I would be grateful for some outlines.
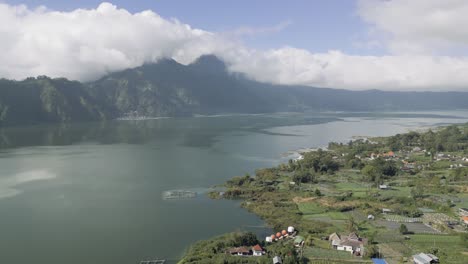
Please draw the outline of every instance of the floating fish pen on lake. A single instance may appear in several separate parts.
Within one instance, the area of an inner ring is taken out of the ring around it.
[[[140,263],[138,264],[162,264],[166,263],[166,260],[162,259],[155,259],[157,260],[152,260],[140,261]]]
[[[163,192],[163,199],[167,200],[176,199],[184,199],[195,198],[197,195],[197,193],[192,191],[184,190],[169,190],[171,191],[167,191]]]

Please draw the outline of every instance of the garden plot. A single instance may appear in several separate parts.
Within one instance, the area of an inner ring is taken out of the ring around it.
[[[404,223],[407,227],[409,232],[412,232],[416,234],[441,234],[441,232],[430,227],[422,223],[414,223],[410,222],[408,223]],[[399,230],[400,226],[402,223],[398,222],[381,220],[376,221],[377,225],[386,227],[387,228],[393,230]]]
[[[388,221],[394,222],[409,223],[419,223],[423,222],[423,219],[421,218],[414,218],[406,217],[398,215],[385,215],[385,219]]]
[[[466,252],[468,253],[466,248],[460,243],[460,237],[457,235],[436,235],[419,234],[415,235],[411,235],[409,240],[404,242],[411,248],[412,252],[422,252],[428,249],[433,247],[438,248],[439,252],[444,253],[440,256],[444,259],[441,259],[441,263],[460,264],[464,264],[468,263],[468,254],[458,254],[461,252]]]
[[[362,263],[366,263],[368,262],[362,259],[363,258],[353,256],[353,255],[348,252],[344,251],[340,251],[331,249],[326,249],[314,247],[308,247],[304,248],[304,255],[312,260],[317,260],[318,259],[326,261],[331,261],[329,262],[323,262],[326,263],[342,263],[345,261]]]
[[[457,220],[445,214],[441,213],[427,213],[423,215],[423,222],[426,223],[430,223],[428,222],[435,223],[442,223],[453,222],[457,222]]]

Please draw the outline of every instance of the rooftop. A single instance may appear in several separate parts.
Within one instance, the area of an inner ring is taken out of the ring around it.
[[[388,264],[384,259],[374,258],[372,258],[373,263],[376,264]]]
[[[251,248],[255,251],[263,251],[263,248],[258,244],[254,246]]]

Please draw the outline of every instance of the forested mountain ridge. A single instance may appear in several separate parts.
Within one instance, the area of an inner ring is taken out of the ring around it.
[[[43,76],[36,78],[29,78],[22,81],[0,80],[0,124],[28,124],[42,122],[54,122],[87,121],[100,120],[112,117],[111,113],[88,93],[84,85],[75,81],[71,81],[61,78],[53,79]]]
[[[112,73],[94,82],[82,83],[61,78],[52,79],[45,76],[34,78],[28,78],[22,81],[0,80],[0,125],[11,124],[25,124],[50,122],[90,121],[112,119],[130,114],[134,116],[188,116],[196,114],[237,113],[258,113],[282,111],[328,110],[335,111],[362,111],[464,109],[468,109],[468,92],[387,92],[375,90],[356,91],[298,86],[275,85],[251,80],[240,74],[229,73],[224,63],[214,56],[203,56],[190,65],[183,65],[169,59],[135,68]]]

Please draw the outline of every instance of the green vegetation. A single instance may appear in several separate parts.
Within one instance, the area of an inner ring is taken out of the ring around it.
[[[403,234],[407,234],[409,232],[407,226],[405,224],[401,224],[399,230],[400,233]]]
[[[267,254],[263,256],[251,256],[247,257],[233,256],[226,252],[231,248],[243,246],[248,248],[259,243],[254,234],[248,232],[246,233],[231,233],[208,240],[195,243],[179,263],[180,264],[198,263],[196,264],[209,263],[254,263],[259,264],[266,263],[270,264],[273,257],[278,256],[282,257],[284,263],[297,263],[299,258],[293,244],[289,241],[281,242],[274,244],[266,245]]]
[[[467,251],[467,247],[462,245],[461,239],[461,235],[435,235],[418,234],[414,235],[411,235],[409,240],[405,242],[410,249],[414,252],[423,252],[432,253],[436,255],[440,258],[440,263],[445,263],[462,264],[467,263],[467,255],[462,253]]]
[[[352,141],[347,144],[330,143],[327,151],[321,150],[303,153],[303,159],[282,164],[278,167],[258,170],[253,177],[249,175],[233,178],[225,183],[226,191],[222,198],[243,199],[242,206],[260,217],[277,232],[293,225],[301,236],[305,237],[306,242],[303,248],[294,250],[299,255],[295,263],[333,263],[366,262],[369,257],[382,256],[397,262],[409,261],[412,254],[423,252],[436,254],[445,263],[468,263],[468,254],[466,229],[457,219],[457,208],[465,205],[468,199],[468,168],[460,164],[468,165],[468,124],[461,126],[451,126],[422,133],[413,132],[386,138]],[[354,232],[368,239],[364,258],[351,257],[350,253],[331,249],[330,241],[322,240],[334,232],[344,235]],[[275,250],[271,247],[284,247],[283,242],[266,245],[268,250]],[[223,263],[233,263],[230,258],[223,255]],[[192,258],[196,251],[188,251],[187,256]]]

